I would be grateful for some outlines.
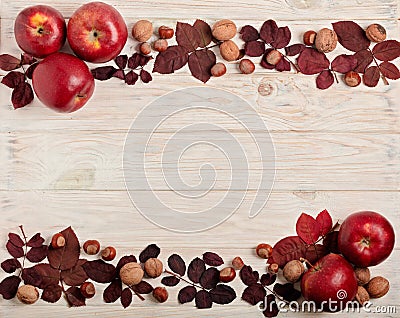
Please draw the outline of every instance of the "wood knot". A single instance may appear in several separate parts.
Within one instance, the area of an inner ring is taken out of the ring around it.
[[[258,88],[258,93],[262,96],[268,96],[272,95],[274,89],[273,85],[269,82],[264,82],[260,84]]]

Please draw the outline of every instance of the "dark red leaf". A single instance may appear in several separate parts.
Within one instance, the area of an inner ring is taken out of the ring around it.
[[[134,85],[137,81],[139,77],[138,74],[137,74],[133,71],[129,71],[125,76],[125,83],[129,85]]]
[[[259,274],[257,271],[253,271],[252,267],[247,265],[243,266],[239,273],[239,275],[242,281],[245,285],[250,286],[257,283],[259,279]]]
[[[266,59],[269,52],[271,52],[273,49],[270,48],[266,50],[263,56],[260,64],[263,68],[270,69],[275,69],[275,65],[269,64]]]
[[[254,306],[255,305],[263,301],[266,295],[266,291],[262,285],[257,283],[247,287],[244,291],[242,295],[242,300],[243,300]]]
[[[75,266],[75,265],[79,259],[80,251],[80,247],[78,239],[71,227],[69,227],[60,232],[65,237],[65,246],[62,248],[55,249],[50,246],[48,250],[48,258],[50,265],[54,268],[62,270],[67,270]]]
[[[265,43],[261,41],[248,41],[250,42],[246,42],[244,48],[246,56],[247,55],[251,57],[257,57],[263,55],[265,51]]]
[[[24,256],[24,251],[22,247],[18,247],[16,246],[9,240],[8,242],[7,240],[6,248],[10,255],[14,257],[15,258],[20,258],[20,257]]]
[[[269,273],[268,273],[261,275],[260,281],[263,286],[267,286],[271,285],[276,282],[277,275]]]
[[[24,268],[22,272],[22,278],[25,284],[33,285],[34,286],[38,287],[40,286],[42,282],[42,278],[40,274],[36,271],[34,267],[30,268]],[[57,272],[59,271],[57,270],[56,270]]]
[[[185,275],[186,271],[186,265],[182,257],[177,254],[172,254],[168,259],[168,265],[171,270],[181,276]]]
[[[282,58],[276,65],[275,67],[277,71],[281,72],[285,71],[289,71],[291,70],[291,66],[289,62],[284,58]]]
[[[134,262],[136,263],[137,261],[136,257],[133,255],[127,255],[129,256],[124,256],[120,258],[116,267],[116,271],[118,275],[120,271],[120,270],[125,264],[129,263]]]
[[[160,252],[160,248],[155,244],[150,244],[140,253],[139,258],[139,259],[141,263],[145,263],[148,259],[152,258],[156,258],[159,256]]]
[[[7,273],[11,273],[15,272],[18,268],[21,268],[21,264],[17,259],[13,258],[12,259],[8,259],[2,262],[1,264],[1,268]]]
[[[74,267],[68,270],[62,271],[61,274],[61,278],[63,282],[70,286],[78,286],[82,284],[89,278],[84,269],[83,270],[83,265],[88,261],[84,259],[80,259]]]
[[[273,42],[274,42],[278,32],[278,27],[275,21],[271,20],[267,20],[262,26],[260,32],[260,38],[267,43],[270,44]]]
[[[366,86],[370,87],[374,87],[378,84],[380,76],[379,68],[376,66],[371,66],[366,69],[363,77],[363,81]]]
[[[326,89],[330,87],[331,87],[334,82],[334,77],[331,71],[329,70],[324,70],[317,76],[316,81],[317,87],[320,89]]]
[[[304,242],[308,244],[312,244],[316,242],[318,239],[320,235],[320,228],[318,222],[311,216],[307,214],[303,213],[302,213],[297,221],[296,226],[296,231],[298,235]]]
[[[118,69],[118,71],[117,69],[113,75],[114,78],[119,78],[117,79],[125,80],[125,71],[123,70]]]
[[[326,235],[323,241],[323,245],[324,245],[327,252],[327,253],[331,253],[340,254],[340,252],[338,246],[338,231],[333,231],[335,232],[331,232]]]
[[[296,259],[300,259],[301,257],[305,257],[306,248],[304,242],[297,236],[291,236],[282,239],[276,243],[273,249],[272,256],[274,260],[282,269],[286,263],[292,260]]]
[[[177,22],[176,31],[176,40],[179,46],[183,47],[188,52],[192,52],[194,51],[200,46],[201,42],[201,37],[199,31],[194,27],[187,23]]]
[[[101,283],[108,283],[112,281],[116,276],[117,274],[115,266],[111,264],[107,263],[102,260],[96,260],[92,261],[88,261],[85,263],[81,265],[88,276],[88,277],[96,282]]]
[[[152,58],[153,57],[137,53],[134,53],[128,60],[128,68],[132,69],[133,70],[139,67],[140,66],[145,66]]]
[[[343,54],[339,55],[332,61],[331,66],[332,70],[340,73],[344,74],[356,68],[357,64],[358,64],[355,55],[350,55]]]
[[[218,255],[215,253],[211,252],[207,252],[203,254],[203,259],[206,264],[210,266],[219,266],[223,264],[224,264],[224,262],[222,258]]]
[[[293,284],[289,283],[284,284],[276,283],[273,289],[275,293],[276,293],[284,299],[289,302],[298,300],[301,296],[301,292],[295,289]]]
[[[29,83],[23,82],[15,88],[13,89],[11,99],[14,109],[15,109],[21,108],[29,104],[33,101],[34,97],[33,91],[31,86]]]
[[[274,40],[271,44],[274,48],[279,49],[286,47],[289,43],[291,39],[291,32],[289,28],[287,27],[279,27],[276,35]]]
[[[195,283],[199,283],[200,279],[200,278],[205,271],[206,269],[205,263],[202,259],[198,258],[196,258],[192,260],[192,261],[189,265],[187,274],[190,280]]]
[[[161,283],[167,286],[172,287],[178,285],[180,281],[180,279],[174,276],[167,276],[162,278]]]
[[[41,288],[39,289],[43,289],[46,287],[50,285],[57,285],[60,279],[60,272],[57,270],[53,268],[48,264],[36,264],[32,269],[40,278],[40,283],[35,286]],[[24,279],[25,283],[27,282]]]
[[[324,53],[319,52],[312,48],[307,47],[302,51],[297,59],[298,67],[302,73],[307,75],[318,74],[324,70],[329,68],[330,62],[326,57]]]
[[[385,77],[389,79],[396,80],[400,78],[400,73],[398,68],[393,63],[387,62],[382,62],[379,67],[382,73]]]
[[[324,211],[320,212],[316,218],[317,223],[319,224],[320,230],[320,235],[322,236],[326,235],[329,231],[331,231],[333,225],[333,221],[331,216],[327,210],[322,210]]]
[[[354,71],[360,73],[364,73],[366,68],[371,64],[373,60],[373,56],[371,52],[368,50],[362,50],[354,54],[354,58],[355,57],[357,61],[357,65],[355,66]]]
[[[211,75],[211,68],[215,65],[216,61],[216,57],[213,51],[206,49],[198,50],[190,55],[188,61],[189,68],[193,76],[201,81],[205,83],[210,79]]]
[[[245,25],[247,26],[243,26],[240,31],[240,35],[241,39],[245,42],[255,41],[259,39],[259,32],[254,27],[250,25]]]
[[[19,68],[21,63],[20,59],[19,59],[8,54],[1,54],[0,57],[0,69],[4,71],[10,71]]]
[[[9,276],[2,280],[0,284],[0,293],[3,297],[4,299],[9,300],[15,297],[16,294],[21,280],[18,276]]]
[[[337,33],[339,43],[344,47],[349,50],[355,52],[369,48],[370,43],[363,28],[356,23],[352,21],[339,21],[341,22],[332,23],[334,31]]]
[[[148,294],[152,292],[154,288],[153,287],[152,285],[145,281],[141,281],[139,284],[132,286],[132,289],[136,291],[137,293],[142,294]]]
[[[62,290],[61,286],[57,285],[48,285],[43,291],[42,296],[41,294],[41,299],[45,301],[50,303],[54,303],[58,301],[61,298],[62,294]]]
[[[69,288],[68,288],[65,293],[66,298],[68,303],[71,307],[77,307],[84,306],[86,305],[85,300],[86,302],[86,299],[82,294],[79,288],[74,286]]]
[[[201,290],[199,291],[198,291],[195,297],[195,303],[197,308],[199,309],[203,309],[212,308],[212,304],[213,302],[211,296],[209,292],[205,290]]]
[[[183,46],[169,46],[167,50],[158,54],[155,61],[153,72],[157,72],[163,74],[169,74],[183,67],[188,61],[188,54]]]
[[[9,87],[10,88],[14,88],[16,87],[25,81],[25,77],[23,73],[21,72],[16,71],[12,71],[5,75],[1,81],[1,83]]]
[[[194,24],[193,27],[197,30],[200,35],[201,40],[199,46],[203,48],[207,46],[211,43],[212,39],[212,32],[211,28],[208,23],[204,22],[203,20],[197,19]]]
[[[114,73],[118,70],[115,67],[111,66],[102,66],[91,70],[91,72],[94,78],[101,81],[107,80],[113,77]]]
[[[186,286],[179,291],[178,295],[178,299],[179,303],[183,304],[185,303],[192,302],[194,299],[196,295],[197,291],[195,287],[191,286]]]
[[[31,65],[30,65],[25,72],[25,74],[28,79],[32,79],[33,73],[36,68],[39,64],[40,63],[35,63]]]
[[[148,82],[152,81],[152,77],[150,73],[143,69],[140,72],[140,77],[142,82],[145,83],[150,83]]]
[[[399,42],[395,40],[389,40],[381,42],[375,45],[372,51],[375,57],[380,60],[383,61],[390,61],[395,59],[400,56],[400,42]]]
[[[21,54],[21,64],[24,65],[31,65],[38,61],[37,60],[36,58],[29,54],[24,52],[24,53]]]
[[[114,279],[108,287],[104,290],[103,295],[103,299],[105,303],[113,303],[117,301],[121,296],[122,292],[122,284],[121,280],[117,279],[115,281]]]
[[[211,289],[215,287],[218,283],[220,279],[219,274],[219,270],[213,267],[210,267],[204,272],[200,278],[200,282],[199,282],[202,287],[206,289]]]
[[[307,259],[310,263],[314,263],[321,258],[329,253],[325,246],[321,244],[317,244],[313,245],[310,245],[307,249],[305,255],[305,259]]]
[[[42,245],[41,247],[34,247],[30,249],[26,255],[26,257],[29,261],[33,263],[37,263],[42,261],[46,258],[48,251],[48,249],[46,245]]]
[[[218,284],[217,286],[210,291],[210,294],[213,302],[222,305],[231,303],[236,297],[236,294],[234,290],[229,286],[222,284]]]
[[[35,235],[31,237],[27,243],[27,246],[30,247],[41,247],[43,244],[45,240],[44,239],[41,235],[40,233],[36,233]]]
[[[121,296],[121,303],[124,308],[125,308],[129,307],[132,302],[132,291],[128,288],[126,288],[122,291]]]
[[[25,244],[21,237],[17,234],[13,233],[9,233],[8,236],[9,240],[14,246],[19,247],[23,247]]]
[[[299,54],[307,47],[303,44],[295,44],[285,47],[285,52],[287,56],[294,56]]]
[[[263,313],[265,317],[276,317],[279,313],[279,309],[277,304],[275,295],[271,294],[270,294],[266,296],[265,307]]]
[[[126,67],[128,60],[128,56],[126,55],[120,55],[118,56],[114,59],[114,61],[115,63],[120,70],[126,69],[124,68]]]

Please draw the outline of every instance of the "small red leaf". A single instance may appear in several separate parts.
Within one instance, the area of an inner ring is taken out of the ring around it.
[[[57,270],[53,268],[48,264],[36,264],[32,269],[40,278],[40,283],[37,287],[43,289],[48,286],[51,285],[58,284],[58,283],[60,279],[60,272]]]
[[[89,261],[81,265],[88,276],[88,277],[96,282],[101,283],[108,283],[112,281],[116,276],[116,269],[114,265],[107,263],[102,260],[95,260],[93,261]]]
[[[18,288],[21,281],[21,279],[17,276],[10,276],[3,279],[0,283],[0,293],[3,297],[4,299],[9,300],[15,297],[17,293]]]
[[[69,288],[68,288],[65,293],[66,298],[68,303],[71,307],[77,307],[84,306],[86,305],[85,301],[86,301],[85,297],[83,296],[79,288],[74,286]]]
[[[213,267],[211,267],[207,269],[202,275],[199,282],[202,287],[206,289],[211,289],[215,287],[218,283],[220,278],[219,275],[219,270]]]
[[[324,70],[317,76],[316,81],[317,87],[320,89],[326,89],[330,87],[331,87],[334,82],[334,77],[331,71],[329,70]]]
[[[154,65],[153,72],[157,72],[161,74],[169,74],[183,67],[188,61],[188,54],[185,48],[181,46],[169,46],[167,50],[158,54]]]
[[[103,81],[107,80],[113,77],[113,75],[117,70],[115,67],[111,66],[102,66],[91,70],[91,72],[94,78],[98,80]]]
[[[13,233],[9,233],[8,236],[9,240],[14,246],[18,247],[22,247],[26,244],[24,242],[18,234]]]
[[[258,271],[253,271],[252,267],[250,266],[244,265],[246,266],[243,266],[239,273],[240,278],[245,285],[250,286],[257,283],[259,279],[259,275]]]
[[[136,264],[137,260],[136,257],[133,255],[129,255],[121,257],[117,264],[116,269],[118,275],[119,273],[121,268],[126,264],[131,262],[135,262]]]
[[[260,283],[264,286],[268,286],[273,284],[274,283],[275,283],[277,276],[276,274],[266,273],[267,274],[263,274],[260,279]]]
[[[37,62],[36,58],[35,58],[31,55],[27,53],[22,53],[21,56],[21,64],[24,65],[30,65],[36,62]]]
[[[1,81],[1,83],[9,87],[10,88],[14,88],[25,81],[25,77],[23,73],[22,72],[12,71],[5,75]]]
[[[12,259],[8,259],[2,262],[1,264],[1,268],[7,273],[11,273],[15,272],[18,268],[21,268],[21,264],[17,259],[13,258]]]
[[[275,67],[277,71],[281,72],[285,71],[289,71],[291,70],[291,66],[289,62],[284,58],[282,58],[276,65]]]
[[[276,283],[274,286],[273,290],[276,294],[280,296],[285,300],[289,302],[298,300],[301,296],[301,292],[295,289],[293,284],[289,283],[284,284]]]
[[[274,260],[279,266],[282,269],[286,263],[292,260],[299,259],[302,257],[305,257],[306,247],[303,241],[297,236],[291,236],[282,239],[276,243],[273,249],[272,256]]]
[[[176,273],[181,276],[185,275],[186,269],[186,265],[182,257],[177,254],[172,254],[168,259],[168,265],[172,271]]]
[[[213,303],[211,296],[209,292],[205,290],[202,290],[198,291],[195,297],[195,303],[197,308],[200,309],[204,309],[211,308]]]
[[[61,274],[61,278],[63,282],[70,286],[78,286],[84,283],[88,278],[88,276],[83,268],[83,265],[88,261],[84,259],[80,259],[74,267],[68,270],[62,271]]]
[[[153,57],[137,53],[134,53],[128,60],[128,68],[132,69],[133,70],[139,67],[140,66],[145,66],[152,58]]]
[[[125,288],[121,293],[121,303],[124,308],[125,308],[129,307],[132,301],[132,292],[129,288]]]
[[[390,61],[395,59],[400,56],[400,42],[399,42],[395,40],[389,40],[381,42],[375,45],[372,51],[375,57],[380,60],[383,61]]]
[[[295,44],[285,47],[285,52],[287,56],[294,56],[299,54],[307,47],[303,44]]]
[[[217,286],[210,291],[210,296],[211,294],[212,301],[218,304],[223,305],[231,303],[236,297],[236,293],[235,293],[234,289],[227,285],[223,284],[218,284]]]
[[[328,68],[330,64],[329,60],[326,58],[325,54],[318,51],[312,48],[305,48],[300,54],[297,60],[298,66],[300,70],[303,74],[310,75],[319,73]]]
[[[198,258],[196,258],[192,260],[192,261],[189,265],[187,274],[190,280],[195,283],[199,283],[200,279],[200,278],[206,269],[205,263],[202,259]]]
[[[124,70],[118,69],[113,75],[114,78],[119,78],[117,79],[125,80],[125,74]]]
[[[322,244],[316,244],[314,245],[310,245],[307,249],[304,258],[308,260],[310,263],[314,263],[321,258],[329,253],[328,249]]]
[[[243,292],[242,296],[242,300],[243,300],[250,304],[254,306],[255,305],[263,301],[266,295],[266,291],[264,287],[260,284],[258,283],[247,287]]]
[[[194,27],[187,23],[177,22],[176,31],[176,40],[179,46],[183,47],[185,48],[187,52],[192,52],[194,51],[200,46],[201,42],[201,37],[199,31]]]
[[[297,221],[296,226],[296,231],[298,235],[305,243],[310,244],[314,244],[318,239],[320,235],[320,229],[319,225],[315,219],[311,216],[307,214],[304,213],[303,212]]]
[[[142,82],[145,83],[150,83],[148,82],[152,81],[152,77],[150,73],[143,69],[140,72],[140,77]]]
[[[201,40],[199,46],[203,48],[208,46],[211,43],[212,39],[212,31],[210,25],[202,20],[198,19],[197,19],[193,25],[193,27],[197,30],[200,35]]]
[[[75,266],[78,261],[80,253],[80,247],[78,239],[75,233],[70,226],[61,232],[65,239],[65,246],[62,248],[55,249],[50,246],[48,250],[48,259],[50,264],[53,268],[63,270],[67,270]]]
[[[250,42],[246,42],[244,48],[246,56],[247,55],[251,57],[257,57],[263,55],[265,51],[265,43],[261,41],[248,41]]]
[[[264,22],[261,28],[260,33],[260,38],[267,43],[269,44],[273,43],[278,32],[278,27],[275,21],[273,20],[266,20],[268,21]]]
[[[43,291],[41,298],[43,300],[50,303],[54,303],[58,301],[61,298],[62,294],[62,290],[61,286],[57,285],[48,285]]]
[[[338,231],[332,231],[334,232],[329,232],[325,237],[323,241],[323,244],[327,253],[331,253],[340,254],[340,252],[338,246]]]
[[[118,68],[122,70],[125,69],[126,66],[128,61],[128,56],[126,55],[121,55],[117,56],[114,60],[114,61]]]
[[[173,287],[179,284],[180,280],[180,279],[174,276],[165,276],[167,277],[163,277],[161,281],[162,284],[171,287]]]
[[[344,74],[354,69],[357,65],[357,60],[355,56],[351,55],[350,55],[343,54],[339,55],[332,61],[331,66],[333,71],[338,72]]]
[[[224,262],[222,258],[217,254],[212,252],[207,252],[203,254],[203,259],[206,264],[210,266],[219,266],[223,264],[224,264]]]
[[[122,292],[122,284],[120,280],[119,279],[115,279],[117,280],[112,281],[110,285],[104,290],[103,294],[103,298],[104,302],[109,303],[113,303],[118,300],[121,296]]]
[[[286,47],[289,43],[291,39],[291,33],[289,28],[287,27],[279,27],[276,35],[274,40],[271,44],[274,48],[279,49]]]
[[[255,41],[259,39],[259,32],[253,26],[249,25],[246,25],[242,27],[240,31],[240,35],[241,39],[245,42]]]
[[[193,301],[196,295],[197,291],[195,287],[193,286],[186,286],[179,291],[178,296],[178,300],[180,304],[188,303]]]
[[[335,32],[337,33],[339,43],[347,49],[354,52],[356,52],[369,48],[370,42],[366,36],[364,29],[356,23],[352,21],[341,21],[332,24]]]
[[[142,280],[139,284],[132,286],[132,289],[138,293],[141,294],[150,294],[153,290],[154,289],[152,285],[151,284],[147,282]]]
[[[139,75],[135,73],[135,72],[131,70],[131,71],[128,72],[125,76],[125,83],[128,85],[132,85],[136,84],[137,81],[139,77]]]
[[[193,76],[201,81],[205,83],[210,79],[211,75],[211,68],[215,65],[216,61],[216,56],[212,51],[207,49],[198,50],[190,54],[188,61],[189,68]]]
[[[1,54],[0,57],[0,69],[4,71],[10,71],[19,68],[21,63],[20,59],[19,59],[8,54]]]
[[[39,64],[40,63],[35,63],[31,65],[30,65],[25,72],[25,74],[28,79],[32,79],[33,73],[36,68]]]
[[[139,258],[139,259],[141,263],[145,263],[148,259],[152,258],[156,258],[159,256],[160,252],[160,248],[155,244],[150,244],[140,253]]]
[[[366,69],[363,77],[363,81],[365,85],[369,87],[373,87],[377,86],[378,82],[379,82],[380,76],[379,68],[376,66],[372,66]]]
[[[10,255],[14,257],[15,258],[19,258],[23,256],[24,256],[24,252],[22,247],[18,247],[14,245],[11,241],[8,241],[6,245],[6,248]]]
[[[366,68],[371,64],[373,60],[373,56],[371,52],[368,50],[362,50],[354,54],[354,58],[355,57],[357,61],[357,65],[355,66],[354,71],[360,73],[364,73]]]
[[[382,73],[385,77],[389,79],[396,80],[400,78],[400,72],[398,68],[393,63],[387,62],[382,62],[379,67]]]
[[[23,82],[15,88],[13,89],[11,99],[14,109],[15,109],[21,108],[29,104],[33,101],[34,97],[33,91],[31,86],[29,83]]]
[[[48,249],[46,245],[43,245],[39,247],[34,247],[30,249],[26,255],[27,259],[31,262],[33,263],[37,263],[42,261],[46,258],[48,251]]]
[[[41,235],[40,233],[37,233],[33,236],[31,237],[27,243],[27,246],[32,247],[41,247],[43,244],[45,240],[44,239]]]
[[[333,221],[331,216],[327,210],[322,210],[324,211],[320,212],[316,218],[317,223],[319,224],[320,230],[320,235],[323,236],[327,234],[327,233],[331,231],[333,225]]]

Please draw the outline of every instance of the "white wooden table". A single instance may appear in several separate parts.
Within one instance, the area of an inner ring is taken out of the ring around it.
[[[30,234],[40,231],[47,237],[71,224],[81,240],[96,238],[105,244],[114,245],[120,255],[133,252],[137,254],[148,244],[155,242],[162,248],[161,258],[165,260],[173,252],[180,252],[187,261],[209,250],[217,251],[228,261],[238,254],[261,271],[265,263],[254,255],[254,247],[261,242],[274,243],[285,235],[295,234],[295,218],[302,212],[314,214],[326,208],[338,219],[343,219],[351,212],[368,209],[379,211],[389,218],[398,231],[400,224],[400,127],[399,82],[391,82],[388,87],[380,83],[374,90],[363,86],[351,89],[341,83],[323,92],[315,88],[315,77],[289,73],[268,72],[257,66],[255,74],[248,76],[238,74],[236,64],[231,64],[226,77],[210,80],[207,86],[226,89],[244,98],[257,110],[270,130],[276,149],[276,180],[270,199],[260,215],[248,220],[246,203],[224,224],[210,230],[194,234],[179,234],[161,229],[146,220],[134,208],[125,189],[122,166],[123,145],[129,125],[141,109],[156,98],[174,89],[202,85],[190,76],[186,68],[174,75],[154,75],[154,81],[148,85],[140,84],[130,88],[116,80],[96,83],[95,95],[85,108],[76,113],[63,115],[47,109],[37,100],[30,106],[14,111],[11,106],[9,89],[1,85],[0,130],[0,260],[7,259],[7,253],[4,247],[8,231],[16,231],[21,223]],[[398,39],[400,35],[399,21],[400,9],[399,0],[326,0],[246,1],[230,0],[178,1],[170,0],[148,1],[110,1],[122,14],[130,27],[139,18],[151,19],[157,27],[163,24],[174,26],[176,20],[192,22],[198,17],[210,23],[222,18],[233,19],[239,27],[249,23],[257,27],[271,17],[281,25],[289,25],[293,34],[292,42],[300,42],[303,31],[331,26],[330,22],[352,19],[364,26],[377,22],[385,26],[390,37]],[[123,310],[120,304],[103,304],[100,293],[83,308],[68,309],[64,300],[52,305],[40,301],[29,307],[21,305],[17,300],[7,301],[0,299],[0,317],[87,317],[95,315],[101,317],[128,317],[135,315],[142,317],[261,317],[257,310],[238,299],[231,305],[214,307],[211,311],[198,311],[191,305],[178,305],[174,288],[167,303],[159,305],[151,301],[140,302],[136,298],[130,308]],[[399,317],[400,251],[398,241],[395,250],[388,261],[372,269],[372,275],[384,275],[391,281],[391,290],[386,297],[374,301],[374,305],[397,305],[397,313],[389,316]],[[29,3],[21,0],[2,0],[1,5],[1,53],[19,54],[13,35],[14,17]],[[43,0],[39,2],[52,5],[68,18],[83,1]],[[360,313],[354,317],[386,317],[390,315]],[[199,162],[212,160],[205,151],[196,157]],[[258,91],[260,84],[269,87],[271,92],[262,96]],[[195,176],[199,167],[189,163],[186,169]],[[130,39],[124,52],[131,53],[134,42]],[[239,295],[244,287],[238,280],[234,285]],[[160,192],[167,201],[170,193],[160,186]]]

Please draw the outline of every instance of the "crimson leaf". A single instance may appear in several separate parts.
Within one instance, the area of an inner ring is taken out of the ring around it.
[[[64,229],[61,233],[65,239],[65,243],[64,247],[54,249],[50,244],[48,251],[48,259],[50,264],[53,268],[63,270],[67,270],[73,267],[77,262],[79,258],[80,252],[80,247],[78,239],[75,233],[70,226],[69,228]]]
[[[300,54],[297,59],[298,66],[300,70],[303,74],[310,75],[319,73],[328,68],[329,68],[329,61],[326,57],[324,53],[319,52],[312,48],[306,47]]]
[[[247,265],[243,266],[239,273],[239,275],[242,281],[245,285],[250,286],[257,283],[259,279],[259,274],[257,271],[253,271],[252,267]]]
[[[28,79],[32,79],[33,75],[33,73],[36,68],[39,64],[40,63],[35,63],[31,65],[30,65],[25,72],[25,74]]]
[[[266,291],[264,287],[262,285],[257,283],[247,287],[243,292],[242,297],[243,300],[254,306],[255,305],[263,301],[266,295]]]
[[[339,55],[333,60],[331,64],[332,70],[340,73],[344,74],[354,69],[357,65],[357,60],[355,56],[351,55],[350,55],[343,54]]]
[[[104,290],[103,294],[103,298],[104,302],[109,303],[113,303],[118,300],[121,296],[122,292],[122,284],[120,280],[118,279],[114,280],[113,280],[109,286]]]
[[[23,107],[29,104],[33,101],[34,97],[33,91],[31,85],[28,83],[24,82],[20,84],[15,88],[14,88],[12,92],[11,99],[14,109],[22,108]]]
[[[58,284],[58,283],[60,279],[60,272],[57,270],[53,268],[48,264],[36,264],[32,269],[32,270],[35,274],[32,275],[38,275],[40,278],[40,282],[36,287],[43,289],[48,286],[51,285]]]
[[[200,46],[201,42],[201,37],[199,31],[194,27],[187,23],[177,22],[176,31],[176,40],[179,46],[183,47],[188,52],[192,52],[194,51]]]
[[[26,244],[24,242],[18,234],[13,233],[9,233],[8,236],[9,240],[14,246],[18,247],[22,247]]]
[[[210,266],[219,266],[223,264],[224,264],[224,262],[222,258],[218,255],[215,253],[211,252],[207,252],[203,254],[203,259],[206,264]]]
[[[54,303],[58,301],[61,297],[62,293],[62,289],[61,286],[57,285],[48,285],[43,291],[42,296],[41,294],[41,299],[45,301],[50,303]]]
[[[152,77],[150,73],[143,69],[140,72],[140,77],[142,82],[145,83],[150,83],[148,82],[152,81]]]
[[[371,52],[368,50],[362,50],[354,54],[354,58],[355,57],[357,61],[357,65],[355,66],[354,71],[360,73],[364,73],[366,68],[371,64],[373,60],[373,56]]]
[[[203,48],[207,46],[211,43],[212,39],[212,32],[211,28],[208,23],[204,22],[203,20],[197,19],[193,25],[194,28],[199,32],[201,40],[199,46]]]
[[[349,50],[355,52],[369,48],[370,43],[363,28],[356,23],[352,21],[340,21],[335,23],[332,23],[334,31],[337,33],[339,43],[344,47]]]
[[[118,70],[115,67],[111,66],[102,66],[91,70],[91,72],[94,78],[101,81],[107,80],[113,77],[114,73]]]
[[[24,256],[24,252],[22,247],[18,247],[16,246],[9,240],[6,244],[6,248],[10,255],[14,257],[15,258],[19,258],[23,256]]]
[[[296,226],[296,230],[297,234],[304,242],[308,244],[312,244],[316,242],[318,240],[320,233],[320,228],[318,222],[311,216],[304,213],[303,212],[297,221]]]
[[[128,61],[128,56],[126,55],[121,55],[117,56],[114,60],[114,61],[118,68],[122,70],[125,69],[126,66]]]
[[[129,288],[125,288],[121,293],[121,303],[124,308],[125,308],[129,307],[132,301],[132,293],[130,289]]]
[[[8,54],[1,54],[0,57],[0,69],[4,71],[10,71],[19,68],[21,63],[20,59],[19,59]]]
[[[211,297],[213,301],[214,302],[222,305],[231,303],[236,297],[236,294],[234,290],[229,286],[222,284],[218,284],[217,286],[210,291]]]
[[[377,86],[380,76],[379,68],[376,66],[371,66],[366,69],[363,78],[364,84],[369,87],[373,87]]]
[[[156,258],[159,256],[160,252],[160,248],[155,244],[150,244],[140,253],[139,258],[139,259],[141,263],[145,263],[148,259],[152,258]]]
[[[22,53],[21,56],[21,64],[24,65],[30,65],[36,62],[37,62],[36,58],[35,58],[31,55],[27,53]]]
[[[375,57],[380,60],[383,61],[390,61],[395,59],[400,56],[400,42],[399,42],[395,40],[389,40],[381,42],[375,45],[372,51]]]
[[[240,35],[241,39],[245,42],[255,41],[259,39],[259,32],[253,26],[249,25],[246,25],[242,27],[240,31]]]
[[[74,267],[68,270],[66,270],[61,272],[61,277],[62,281],[71,286],[78,286],[85,282],[88,278],[88,276],[83,268],[83,265],[88,261],[84,259],[80,259]]]
[[[295,44],[285,47],[285,52],[287,56],[293,56],[297,55],[303,51],[306,47],[304,44]]]
[[[332,228],[333,224],[332,218],[327,210],[322,210],[324,211],[320,212],[316,218],[317,223],[319,224],[320,230],[320,235],[323,236],[327,234]]]
[[[283,268],[286,263],[292,260],[297,259],[297,260],[305,256],[306,248],[304,242],[297,236],[291,236],[282,239],[276,243],[273,249],[272,256],[274,260],[279,266],[279,267]]]
[[[145,281],[141,281],[139,284],[132,286],[132,289],[138,293],[141,294],[148,294],[152,292],[154,288],[153,287],[152,285]]]
[[[400,78],[400,73],[398,68],[393,63],[387,62],[382,62],[379,67],[382,73],[385,77],[389,79],[396,80]]]
[[[265,43],[261,41],[255,41],[257,40],[253,41],[250,41],[245,43],[244,50],[245,50],[245,54],[251,57],[257,57],[263,55],[265,51]]]
[[[5,75],[1,81],[1,83],[9,87],[10,88],[14,88],[16,87],[25,81],[25,77],[23,73],[22,72],[12,71]]]
[[[8,300],[14,298],[17,292],[21,279],[17,276],[9,276],[2,280],[0,284],[0,293],[3,297],[4,299]]]
[[[320,244],[313,244],[315,245],[310,245],[307,249],[305,255],[305,259],[307,259],[310,263],[314,263],[321,258],[329,253],[327,249],[324,245]]]
[[[196,293],[195,300],[196,307],[199,309],[204,309],[211,308],[213,302],[211,296],[209,292],[205,290],[201,290]]]
[[[334,77],[331,71],[329,70],[324,70],[317,76],[316,81],[317,87],[320,89],[326,89],[330,87],[334,82]]]
[[[274,292],[280,296],[287,301],[292,302],[290,301],[295,301],[300,298],[301,294],[301,292],[295,289],[293,284],[289,283],[284,284],[276,283],[273,288]]]
[[[48,251],[47,246],[45,245],[40,246],[42,247],[34,247],[30,249],[26,255],[26,257],[29,261],[33,263],[37,263],[42,261],[46,258]]]
[[[213,267],[210,267],[204,272],[200,278],[200,282],[199,280],[201,286],[206,289],[211,289],[215,287],[218,283],[220,278],[219,274],[219,270]]]
[[[178,285],[180,281],[180,279],[174,276],[167,276],[162,278],[161,283],[164,285],[171,287]]]
[[[21,264],[17,259],[13,258],[12,259],[8,259],[2,262],[1,264],[1,268],[7,273],[11,273],[15,272],[18,268],[21,268]]]
[[[189,56],[188,63],[191,74],[196,78],[205,83],[210,79],[211,75],[211,68],[215,65],[216,61],[216,57],[213,51],[206,49],[198,50],[194,52]]]
[[[263,24],[260,31],[260,38],[267,43],[269,44],[273,43],[278,32],[278,27],[275,21],[271,20],[268,20],[263,23]]]
[[[276,65],[275,67],[277,71],[281,72],[286,71],[290,71],[291,69],[290,63],[284,58],[282,58]]]
[[[276,274],[266,273],[267,274],[263,274],[260,279],[260,283],[264,286],[268,286],[273,284],[274,283],[275,283],[277,276]]]
[[[169,46],[166,51],[159,53],[156,58],[153,70],[153,72],[157,72],[161,74],[169,74],[183,67],[188,61],[188,54],[183,46]]]
[[[134,85],[137,81],[139,77],[135,72],[131,70],[131,71],[128,72],[125,76],[125,83],[129,85]]]
[[[172,254],[168,259],[168,265],[172,271],[180,275],[181,276],[185,275],[186,269],[186,265],[182,257],[177,254]]]
[[[66,298],[68,303],[71,307],[76,307],[85,306],[85,298],[78,287],[73,286],[73,287],[68,288],[65,293]]]
[[[287,27],[279,27],[274,40],[271,44],[274,48],[279,49],[286,47],[289,43],[291,39],[291,33],[289,28]]]
[[[192,260],[188,267],[188,272],[187,274],[190,280],[195,283],[199,283],[200,279],[200,278],[206,269],[205,263],[202,259],[198,258],[196,258]]]
[[[183,304],[186,303],[193,301],[196,295],[197,291],[195,287],[191,286],[186,286],[179,291],[178,295],[178,299],[179,303]]]
[[[45,240],[44,239],[41,235],[40,233],[36,233],[35,235],[31,237],[27,243],[27,246],[32,247],[38,247],[42,246]]]
[[[116,276],[116,269],[114,265],[110,264],[107,263],[102,260],[96,260],[92,261],[89,261],[83,264],[82,266],[89,278],[99,283],[108,283],[112,281]]]

